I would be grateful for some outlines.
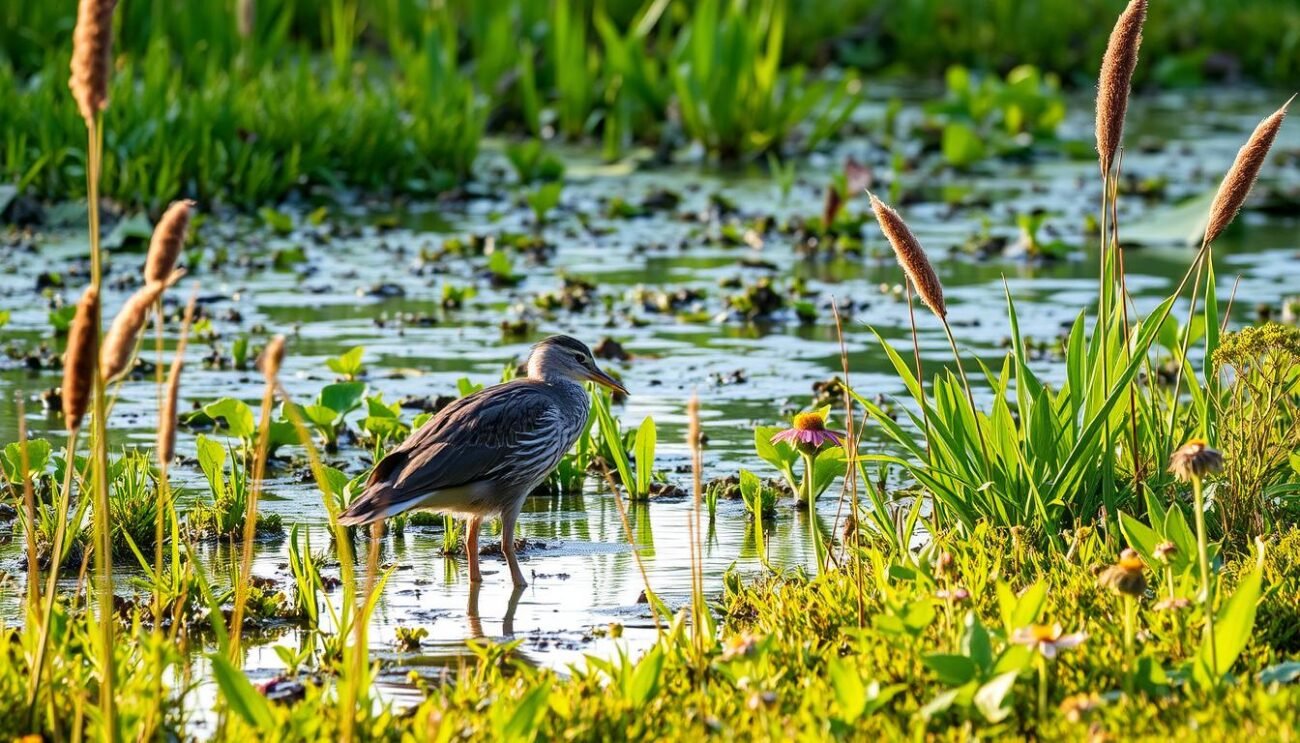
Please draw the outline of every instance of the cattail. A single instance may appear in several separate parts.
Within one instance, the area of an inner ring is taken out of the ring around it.
[[[1121,141],[1133,74],[1137,63],[1142,36],[1142,28],[1147,14],[1147,0],[1132,0],[1119,17],[1111,33],[1101,66],[1096,107],[1096,137],[1102,173],[1109,174]]]
[[[166,466],[174,457],[180,381],[189,332],[192,324],[197,297],[196,293],[191,295],[185,311],[180,338],[169,374],[167,388],[160,411],[160,419],[156,450],[159,466]]]
[[[168,208],[153,231],[144,271],[145,282],[151,283],[167,281],[171,275],[184,244],[194,202],[190,200],[180,200],[172,203]]]
[[[1211,206],[1204,239],[1205,243],[1213,242],[1233,220],[1249,195],[1286,115],[1287,110],[1295,95],[1278,110],[1260,122],[1248,140],[1239,151],[1234,162],[1221,183]]]
[[[277,379],[280,368],[282,364],[285,352],[285,337],[279,334],[268,342],[257,362],[258,368],[262,371],[264,378],[269,385],[274,385]]]
[[[897,212],[881,201],[873,194],[869,194],[873,210],[883,233],[891,245],[899,262],[922,301],[941,319],[946,318],[946,306],[940,281],[918,240]]]
[[[112,64],[112,19],[117,0],[80,0],[77,20],[74,31],[74,44],[69,85],[80,112],[88,127],[92,125],[97,114],[106,108],[108,101],[108,85]]]
[[[90,400],[99,335],[98,328],[98,317],[99,297],[97,289],[92,286],[86,289],[78,303],[75,315],[69,331],[67,349],[64,356],[64,374],[62,388],[62,404],[67,430],[71,432],[79,429]]]
[[[160,282],[153,282],[141,288],[131,295],[118,313],[105,337],[100,353],[100,370],[102,378],[106,381],[112,380],[124,373],[134,354],[137,341],[151,309],[158,300],[166,285]]]

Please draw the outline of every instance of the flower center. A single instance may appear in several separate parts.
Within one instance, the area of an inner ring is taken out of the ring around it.
[[[1117,565],[1126,572],[1141,572],[1145,569],[1145,564],[1140,557],[1121,557]]]
[[[1033,625],[1031,628],[1031,635],[1036,642],[1051,642],[1055,640],[1057,636],[1054,627],[1049,625]]]
[[[793,422],[793,428],[800,431],[820,431],[825,430],[825,419],[817,413],[800,413],[795,416]]]

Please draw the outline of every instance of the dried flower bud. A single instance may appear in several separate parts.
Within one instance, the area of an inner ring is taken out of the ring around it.
[[[1225,464],[1222,454],[1209,446],[1204,440],[1192,439],[1175,451],[1171,458],[1168,471],[1172,473],[1180,480],[1185,482],[1195,479],[1201,479],[1208,475],[1220,472]]]
[[[80,0],[73,38],[73,55],[71,60],[69,86],[80,112],[88,127],[92,126],[96,115],[108,106],[108,87],[112,66],[112,18],[117,0]]]

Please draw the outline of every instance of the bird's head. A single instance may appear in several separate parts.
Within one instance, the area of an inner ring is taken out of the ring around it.
[[[527,376],[532,379],[546,380],[565,379],[576,382],[592,381],[627,395],[627,390],[622,384],[598,367],[590,350],[581,342],[569,336],[555,334],[534,345],[527,362]]]

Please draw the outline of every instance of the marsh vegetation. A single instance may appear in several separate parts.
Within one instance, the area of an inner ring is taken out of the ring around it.
[[[477,740],[989,738],[1272,737],[1300,726],[1300,291],[1296,287],[1300,134],[1287,118],[1300,20],[1292,3],[907,3],[707,0],[703,2],[191,2],[9,3],[0,14],[0,632],[0,736],[79,739]],[[338,523],[378,461],[454,400],[516,375],[530,345],[556,331],[580,337],[632,394],[593,393],[586,430],[525,505],[516,542],[530,586],[513,589],[495,529],[482,537],[483,585],[467,582],[464,522],[419,511],[364,529]]]

